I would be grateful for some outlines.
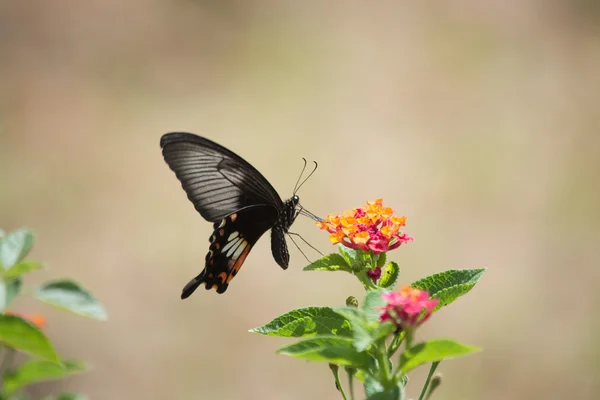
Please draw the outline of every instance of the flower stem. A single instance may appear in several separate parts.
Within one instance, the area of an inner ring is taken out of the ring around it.
[[[402,343],[405,336],[404,336],[402,331],[401,331],[394,335],[394,336],[392,340],[388,349],[388,357],[390,357],[391,358],[400,347]]]
[[[348,375],[348,383],[350,395],[350,399],[353,400],[355,399],[354,393],[353,380],[354,372],[348,368],[346,368],[346,371]]]
[[[430,383],[432,377],[436,369],[440,362],[441,361],[437,361],[432,363],[429,373],[425,382],[421,393],[419,397],[419,400],[427,400],[429,397],[430,393],[425,396]]]
[[[334,364],[329,364],[330,368],[334,376],[336,387],[338,389],[342,396],[344,400],[347,400],[347,398],[342,385],[341,384],[339,377],[339,366]]]
[[[379,348],[378,354],[380,359],[378,361],[380,365],[380,369],[382,373],[382,383],[385,388],[389,388],[389,387],[393,382],[389,363],[389,359],[387,355],[387,350],[384,342]]]

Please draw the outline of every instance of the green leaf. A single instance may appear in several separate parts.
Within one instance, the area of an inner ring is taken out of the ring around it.
[[[349,321],[352,327],[353,339],[353,343],[357,351],[361,352],[367,349],[372,344],[375,339],[371,332],[376,331],[377,325],[370,322],[367,317],[365,310],[354,307],[345,307],[334,310],[339,314]]]
[[[309,265],[303,268],[303,271],[344,271],[352,273],[352,268],[347,263],[345,259],[340,255],[336,253],[332,253],[323,257]]]
[[[0,315],[0,342],[1,342],[20,351],[48,360],[54,362],[59,362],[58,357],[52,345],[46,336],[34,325],[22,318],[10,315]]]
[[[0,241],[0,265],[6,270],[8,270],[18,263],[29,253],[34,241],[34,237],[32,233],[26,230],[22,229],[11,233],[4,237]]]
[[[428,291],[431,298],[439,299],[439,303],[434,310],[436,310],[451,303],[461,296],[469,292],[482,276],[486,269],[450,270],[429,276],[411,284],[411,287]]]
[[[106,320],[107,316],[103,306],[85,289],[75,282],[67,280],[50,282],[35,290],[33,296],[42,301],[55,307],[72,312],[76,314],[99,320]]]
[[[5,281],[5,304],[7,308],[15,297],[19,294],[21,290],[22,282],[21,278],[17,277],[18,278],[9,279]]]
[[[466,355],[480,350],[479,348],[461,344],[452,340],[442,339],[437,339],[418,344],[403,352],[400,359],[401,371],[405,373],[423,364]]]
[[[44,398],[44,400],[88,400],[88,398],[86,395],[74,393],[65,392],[58,395],[54,395],[50,396]]]
[[[349,248],[339,243],[338,248],[340,254],[353,271],[364,269],[365,265],[370,265],[370,263],[373,255],[369,252]]]
[[[36,262],[22,262],[15,265],[5,272],[4,277],[7,278],[13,278],[18,277],[22,275],[36,270],[43,269],[43,264]]]
[[[291,337],[303,337],[317,334],[324,335],[336,335],[348,337],[352,335],[350,323],[332,309],[328,307],[308,307],[291,311],[276,318],[267,324],[249,331],[270,336]]]
[[[383,252],[378,255],[379,256],[375,256],[376,258],[376,262],[378,267],[382,267],[385,265],[386,259],[387,257],[385,252]]]
[[[383,268],[381,277],[379,280],[378,285],[383,288],[389,289],[395,285],[399,277],[400,270],[398,264],[392,261]]]
[[[312,361],[323,361],[343,366],[352,366],[358,368],[368,368],[373,359],[365,352],[359,352],[354,349],[352,339],[335,336],[320,336],[312,338],[305,339],[293,344],[280,348],[276,353],[286,355],[301,359]]]
[[[366,293],[365,298],[363,304],[363,308],[366,312],[367,318],[371,321],[379,321],[380,315],[379,309],[385,306],[385,300],[381,297],[384,291],[380,290],[374,290]]]
[[[385,390],[382,384],[377,380],[370,376],[366,375],[364,385],[365,395],[367,396],[367,400],[398,400],[404,398],[403,393],[403,386],[398,386],[392,387],[391,389]]]
[[[34,359],[29,359],[22,364],[15,370],[5,376],[4,381],[4,388],[7,392],[12,393],[20,389],[29,384],[36,383],[44,381],[60,379],[78,373],[84,372],[88,367],[82,362],[76,361],[63,361],[59,363],[54,363],[46,360]]]

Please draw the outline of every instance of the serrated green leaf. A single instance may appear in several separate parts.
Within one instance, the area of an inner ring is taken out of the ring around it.
[[[303,271],[344,271],[352,273],[352,268],[347,263],[345,259],[341,255],[336,253],[332,253],[323,257],[307,266],[303,268]]]
[[[5,279],[18,277],[24,274],[37,270],[43,269],[43,264],[36,262],[31,261],[29,262],[22,262],[15,265],[5,272],[4,275]]]
[[[410,287],[428,291],[431,298],[439,299],[439,303],[434,310],[436,310],[451,303],[461,296],[469,292],[482,276],[486,269],[450,270],[429,276],[413,283]]]
[[[21,261],[29,252],[34,242],[34,237],[32,233],[24,229],[21,229],[10,233],[0,240],[0,266],[2,266],[4,270],[8,270]]]
[[[291,311],[276,318],[267,324],[249,331],[270,336],[291,337],[304,337],[318,334],[323,335],[337,335],[347,337],[351,337],[352,333],[350,323],[332,309],[328,307],[308,307]]]
[[[339,243],[338,248],[339,252],[349,266],[351,267],[352,271],[362,270],[366,265],[370,265],[372,260],[372,256],[370,252],[359,250],[352,249],[345,246]]]
[[[319,336],[312,338],[306,339],[290,345],[280,348],[276,353],[286,355],[301,359],[312,361],[323,361],[342,366],[352,366],[356,368],[368,368],[372,359],[366,352],[357,352],[353,345],[352,339],[334,336]]]
[[[399,277],[400,270],[398,264],[392,261],[386,265],[382,270],[382,274],[379,280],[378,285],[383,288],[389,289],[395,285]]]
[[[26,320],[17,316],[7,315],[0,315],[0,342],[1,342],[20,351],[48,360],[54,362],[59,362],[58,357],[51,343],[48,339],[37,327]]]
[[[405,373],[423,364],[466,355],[480,350],[479,348],[461,344],[452,340],[442,339],[437,339],[418,344],[403,352],[400,359],[401,371]]]
[[[72,312],[76,314],[99,320],[106,320],[106,313],[102,305],[85,289],[75,282],[67,280],[61,280],[47,283],[33,292],[33,296],[42,301],[55,307]]]
[[[84,362],[76,361],[63,360],[59,364],[45,360],[35,359],[29,359],[22,364],[15,370],[8,374],[4,378],[4,390],[10,394],[29,384],[36,383],[44,381],[60,379],[78,373],[84,372],[87,368]]]
[[[74,393],[65,392],[58,395],[54,395],[50,396],[44,398],[44,400],[88,400],[88,398],[86,395]]]

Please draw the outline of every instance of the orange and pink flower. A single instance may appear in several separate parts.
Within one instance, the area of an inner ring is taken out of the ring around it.
[[[387,303],[385,307],[381,309],[380,322],[391,321],[404,329],[420,325],[428,319],[439,302],[439,299],[429,299],[429,292],[413,288],[409,286],[405,286],[398,292],[387,292],[382,294],[382,297]]]
[[[330,234],[330,240],[333,244],[340,243],[349,248],[371,251],[375,254],[395,249],[402,244],[414,240],[408,235],[399,231],[405,225],[406,217],[395,216],[392,208],[383,206],[383,198],[372,201],[367,201],[367,206],[346,211],[339,215],[328,215],[325,221],[316,222],[320,229],[327,230]]]

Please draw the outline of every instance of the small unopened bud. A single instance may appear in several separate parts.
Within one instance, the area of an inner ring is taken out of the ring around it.
[[[346,300],[346,305],[349,307],[358,307],[359,305],[358,300],[353,296],[349,296]]]

